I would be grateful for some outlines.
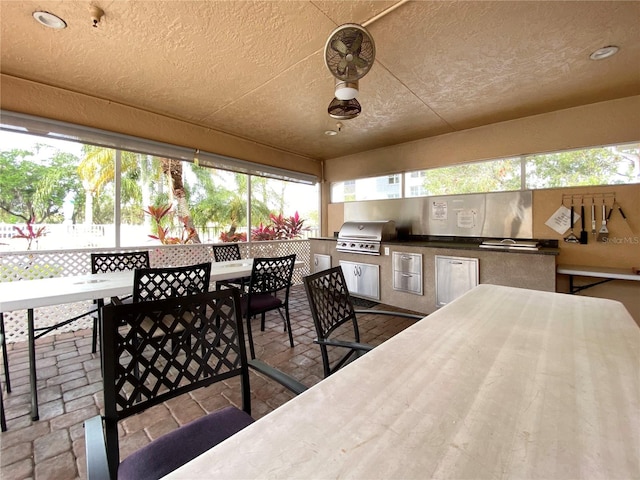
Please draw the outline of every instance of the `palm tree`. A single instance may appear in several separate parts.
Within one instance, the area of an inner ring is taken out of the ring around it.
[[[192,198],[196,199],[193,214],[199,225],[203,226],[210,222],[229,227],[227,233],[231,236],[235,234],[238,227],[247,223],[248,182],[249,178],[247,174],[222,172],[206,168],[193,167],[193,171],[198,179],[198,186],[192,193]],[[254,222],[267,221],[270,213],[266,203],[253,197],[251,202],[252,210],[252,218]],[[252,177],[254,183],[258,177]],[[256,183],[260,183],[259,179]]]
[[[114,181],[115,175],[115,150],[106,148],[89,145],[84,145],[83,150],[85,154],[78,167],[78,173],[85,191],[85,224],[90,226],[93,222],[93,203],[94,199],[107,184]],[[121,157],[121,170],[123,173],[138,169],[137,153],[123,151]],[[122,191],[127,192],[131,194],[139,189],[136,182],[130,179],[127,182],[127,177],[123,175],[123,186]],[[135,185],[129,185],[131,181]]]
[[[182,161],[164,158],[160,158],[161,167],[162,171],[170,180],[172,197],[175,201],[178,218],[182,219],[185,227],[195,230],[193,220],[187,200],[185,188],[183,180],[183,172]],[[202,243],[196,231],[194,238],[191,239],[192,243]]]
[[[123,204],[133,199],[142,213],[144,206],[151,206],[155,186],[161,186],[155,193],[161,193],[162,182],[157,181],[161,174],[165,174],[171,185],[171,199],[175,199],[177,204],[177,215],[187,220],[187,225],[192,227],[193,223],[186,198],[185,189],[182,177],[182,162],[170,159],[153,157],[122,150],[121,155],[121,188]],[[78,172],[86,192],[85,215],[85,224],[93,224],[93,199],[105,185],[113,181],[115,177],[115,150],[89,145],[84,146],[85,156],[78,168]],[[142,178],[142,184],[148,187],[141,191],[138,178]],[[200,243],[198,235],[191,242]],[[145,222],[150,221],[145,216]]]

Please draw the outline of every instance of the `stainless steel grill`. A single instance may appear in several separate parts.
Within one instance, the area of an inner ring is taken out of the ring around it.
[[[364,221],[362,222],[345,222],[342,226],[338,235],[338,239],[336,249],[339,251],[361,254],[376,255],[380,255],[380,250],[381,242],[397,239],[397,230],[393,221]]]

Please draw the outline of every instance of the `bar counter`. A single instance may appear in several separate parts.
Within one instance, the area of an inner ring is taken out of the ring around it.
[[[483,479],[506,478],[573,479],[640,478],[640,375],[640,330],[621,303],[610,300],[482,284],[411,327],[168,476],[172,479],[321,478]]]

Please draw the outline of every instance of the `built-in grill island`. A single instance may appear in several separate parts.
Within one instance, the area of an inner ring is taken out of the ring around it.
[[[336,248],[337,251],[360,254],[375,255],[380,255],[381,243],[385,241],[394,241],[397,237],[397,230],[394,221],[384,220],[386,221],[379,221],[345,222],[342,226],[339,232]]]

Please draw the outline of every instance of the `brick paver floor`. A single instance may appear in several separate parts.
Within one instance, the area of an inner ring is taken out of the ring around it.
[[[38,340],[36,348],[40,420],[33,422],[30,417],[30,403],[27,342],[8,345],[12,392],[4,396],[9,431],[0,434],[0,478],[7,480],[31,478],[37,480],[53,479],[58,480],[86,478],[83,421],[99,413],[102,405],[102,381],[99,358],[91,352],[91,330],[82,330],[77,332],[46,336]],[[265,332],[260,332],[258,319],[253,325],[256,356],[310,386],[320,381],[323,375],[319,349],[313,342],[315,334],[303,286],[297,286],[292,289],[290,300],[291,317],[295,346],[291,349],[278,312],[268,313]],[[232,382],[201,389],[164,403],[121,422],[121,458],[161,435],[193,419],[229,404],[240,405],[239,388]],[[251,372],[252,416],[260,418],[289,400],[293,395],[278,384]],[[359,317],[361,340],[376,346],[413,323],[404,318],[366,315]]]

